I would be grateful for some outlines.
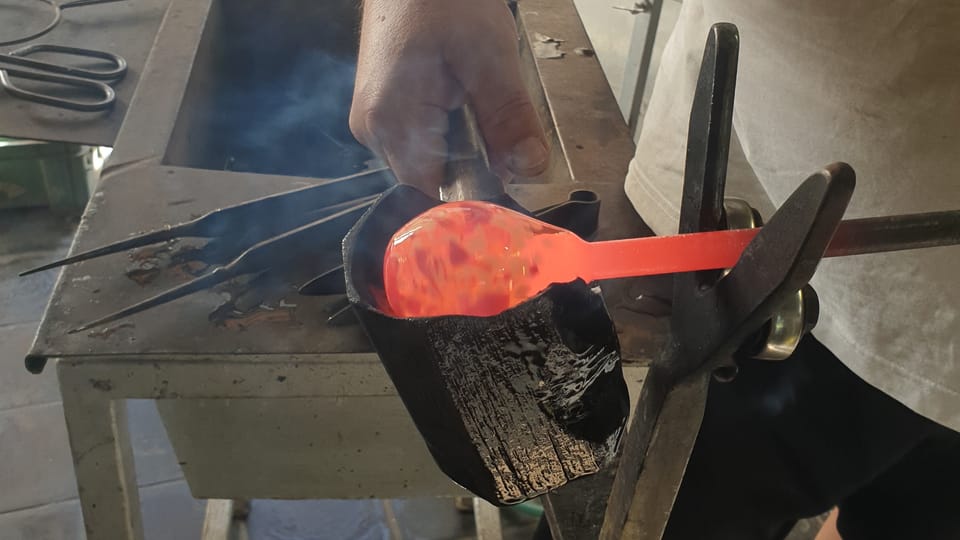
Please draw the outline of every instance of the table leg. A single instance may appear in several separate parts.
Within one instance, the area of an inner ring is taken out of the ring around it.
[[[208,499],[207,503],[203,527],[201,536],[201,540],[229,540],[232,523],[234,519],[234,501],[229,499]]]
[[[99,395],[97,385],[110,385],[109,379],[101,381],[84,378],[81,368],[58,362],[58,373],[65,415],[87,540],[143,540],[143,533],[138,488],[128,430],[126,401],[122,400],[111,400]]]
[[[503,540],[501,521],[499,509],[481,498],[474,498],[474,516],[476,527],[478,540]]]

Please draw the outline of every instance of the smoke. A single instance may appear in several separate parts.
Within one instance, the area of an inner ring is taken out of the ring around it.
[[[364,169],[373,155],[352,137],[348,122],[356,69],[358,11],[355,2],[269,2],[238,0],[220,3],[204,29],[206,46],[200,46],[192,71],[190,85],[178,119],[178,129],[166,160],[167,164],[209,169],[318,178],[340,177]]]
[[[348,120],[356,68],[354,59],[341,57],[322,50],[296,51],[286,65],[277,65],[273,76],[238,81],[228,80],[221,87],[223,93],[218,98],[217,111],[213,121],[213,132],[218,134],[225,158],[224,168],[237,171],[312,177],[337,177],[361,170],[372,155],[350,135]]]

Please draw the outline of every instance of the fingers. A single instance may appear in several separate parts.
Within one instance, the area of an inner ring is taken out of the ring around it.
[[[362,125],[355,125],[360,119],[355,120],[351,114],[351,126],[355,133],[359,133],[358,138],[386,161],[401,182],[418,188],[434,198],[439,198],[439,187],[443,181],[447,150],[445,134],[448,128],[448,115],[444,108],[420,104],[407,104],[385,109],[376,106],[362,116]]]
[[[476,113],[479,126],[484,137],[494,170],[505,170],[520,176],[534,176],[543,172],[548,166],[549,152],[546,138],[534,106],[522,78],[515,26],[508,10],[504,8],[498,15],[503,18],[494,22],[496,30],[490,38],[490,50],[480,50],[468,45],[451,47],[453,57],[448,54],[447,61],[462,85]]]
[[[439,2],[420,0],[366,0],[354,97],[350,117],[350,127],[357,139],[387,161],[401,182],[415,186],[437,198],[444,175],[447,147],[445,138],[448,126],[448,112],[471,101],[494,170],[504,178],[512,175],[535,176],[547,168],[548,148],[536,112],[522,81],[515,25],[506,4],[498,0],[446,0]]]
[[[495,170],[505,169],[515,175],[528,177],[538,175],[545,171],[548,165],[549,154],[545,136],[532,103],[517,76],[517,80],[493,81],[481,83],[474,92],[470,93],[470,99],[475,109],[479,126],[486,142],[491,163]],[[518,86],[511,86],[514,82]]]
[[[350,115],[350,128],[356,138],[389,164],[400,182],[418,187],[430,196],[439,197],[447,151],[445,136],[448,125],[447,111],[462,103],[462,91],[446,69],[433,33],[426,31],[431,25],[424,26],[430,12],[416,13],[416,2],[405,3],[392,0],[368,0],[365,4],[356,81]]]

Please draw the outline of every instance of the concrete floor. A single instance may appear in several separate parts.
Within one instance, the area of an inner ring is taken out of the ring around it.
[[[31,342],[56,277],[55,271],[20,279],[16,275],[19,271],[62,256],[68,249],[77,221],[60,217],[42,210],[0,210],[0,458],[0,540],[80,540],[84,536],[55,370],[47,369],[42,375],[31,375],[23,368],[23,358]],[[310,501],[254,501],[248,523],[251,540],[437,539],[456,540],[475,537],[472,516],[458,512],[450,499],[412,499],[408,500]],[[129,414],[147,540],[181,540],[199,537],[205,504],[191,497],[152,400],[131,400]],[[505,538],[517,540],[530,538],[536,521],[513,510],[503,510]]]

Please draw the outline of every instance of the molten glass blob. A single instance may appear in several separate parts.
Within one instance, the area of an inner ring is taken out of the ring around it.
[[[394,235],[386,250],[383,269],[384,287],[388,306],[378,306],[384,311],[398,317],[425,317],[447,315],[492,316],[517,305],[541,292],[554,283],[570,282],[579,277],[587,281],[634,276],[724,268],[732,266],[759,229],[751,229],[587,243],[572,233],[491,203],[464,201],[436,206],[413,219]]]
[[[576,265],[562,263],[579,257],[585,246],[573,233],[544,223],[499,206],[483,202],[465,201],[437,206],[415,218],[395,234],[388,246],[384,261],[384,283],[391,314],[403,317],[420,317],[455,314],[481,316],[495,315],[528,299],[556,282],[567,282],[578,278]]]

